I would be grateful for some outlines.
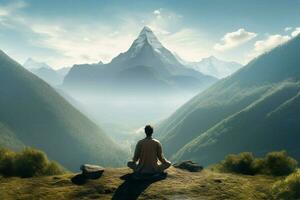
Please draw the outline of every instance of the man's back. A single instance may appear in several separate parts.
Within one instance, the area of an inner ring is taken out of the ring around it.
[[[146,138],[139,141],[136,146],[133,159],[132,161],[128,162],[128,166],[134,170],[134,171],[142,173],[153,173],[160,172],[170,167],[171,163],[165,159],[162,153],[162,147],[159,141],[151,137],[152,131],[148,134]],[[160,163],[162,164],[158,164],[158,161],[162,162]],[[136,165],[137,161],[139,163]]]
[[[136,148],[137,152],[137,158],[139,159],[139,163],[138,168],[139,168],[143,171],[141,172],[149,172],[157,171],[158,163],[157,165],[159,149],[161,149],[161,145],[160,145],[159,141],[156,140],[152,138],[146,138],[144,139],[139,141]]]

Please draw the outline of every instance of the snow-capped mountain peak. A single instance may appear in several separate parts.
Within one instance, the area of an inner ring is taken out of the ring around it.
[[[129,49],[125,52],[120,54],[111,61],[112,64],[124,62],[131,63],[131,65],[144,65],[151,66],[155,68],[159,68],[159,66],[164,65],[165,74],[170,73],[176,74],[179,71],[184,70],[185,66],[180,63],[170,51],[163,46],[155,35],[149,27],[145,26],[141,31],[138,36],[133,42]]]
[[[141,48],[147,43],[152,46],[152,47],[154,50],[158,50],[164,47],[162,45],[152,31],[149,27],[145,26],[140,33],[138,37],[133,43],[131,47],[137,49]]]

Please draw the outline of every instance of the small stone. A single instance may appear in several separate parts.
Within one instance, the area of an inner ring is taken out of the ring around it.
[[[189,160],[190,161],[184,161],[180,163],[177,163],[173,165],[176,168],[182,169],[192,172],[198,172],[204,169],[203,168],[203,167],[199,165],[198,164],[193,162]]]

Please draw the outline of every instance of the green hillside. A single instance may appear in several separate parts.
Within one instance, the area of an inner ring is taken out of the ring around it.
[[[248,151],[260,156],[271,150],[285,150],[299,161],[300,159],[300,152],[298,148],[300,141],[300,137],[299,133],[300,127],[299,123],[300,99],[300,82],[296,83],[287,83],[275,88],[264,96],[255,102],[239,112],[223,120],[215,126],[199,136],[186,145],[177,153],[172,157],[176,160],[188,159],[192,158],[198,162],[205,165],[217,162],[223,158],[226,154]]]
[[[22,145],[31,146],[42,150],[46,152],[50,159],[56,160],[69,169],[77,169],[83,163],[97,163],[106,166],[110,165],[115,166],[123,164],[122,159],[126,158],[125,153],[118,149],[111,139],[105,135],[100,128],[72,106],[66,101],[49,85],[34,75],[29,72],[2,52],[0,52],[0,92],[1,96],[0,101],[0,145],[14,149],[20,149]]]
[[[239,151],[239,143],[246,131],[249,131],[249,137],[245,139],[247,145],[243,149],[249,151],[268,151],[275,150],[276,144],[272,146],[265,146],[265,149],[255,149],[259,133],[271,141],[262,141],[259,145],[264,145],[273,143],[271,140],[274,135],[272,126],[275,122],[268,118],[263,125],[262,121],[252,123],[250,119],[262,118],[270,112],[275,111],[277,107],[286,101],[290,100],[294,102],[292,98],[296,96],[299,90],[296,82],[300,80],[300,59],[299,55],[300,47],[300,35],[286,43],[255,59],[236,73],[229,77],[218,82],[208,89],[195,97],[179,109],[158,127],[158,134],[161,138],[168,155],[174,158],[179,159],[191,158],[208,164],[219,159],[219,155],[214,155],[213,149],[209,149],[213,152],[202,152],[198,151],[204,146],[216,142],[214,137],[209,137],[213,129],[216,135],[221,135],[224,139],[227,132],[233,134],[231,130],[239,131],[225,140],[222,147],[214,151],[220,151],[226,146],[227,152],[224,154]],[[290,131],[286,127],[288,123],[284,118],[279,117],[282,121],[276,128],[281,125],[281,130]],[[277,87],[282,87],[285,92],[278,92],[283,96],[281,97],[271,95]],[[254,109],[260,101],[265,101],[265,106],[260,109]],[[229,119],[235,120],[234,124],[239,127],[232,127],[232,122],[230,125],[226,123]],[[287,110],[285,112],[287,118],[294,113]],[[246,119],[243,125],[241,122],[240,115]],[[245,114],[244,110],[250,110],[254,111]],[[201,139],[202,143],[198,143],[200,137],[206,139]],[[267,102],[269,93],[271,100]],[[259,123],[260,127],[253,128]],[[287,81],[292,83],[284,85]],[[242,113],[233,119],[238,113]],[[287,137],[290,141],[294,139]],[[250,134],[251,130],[255,132]]]

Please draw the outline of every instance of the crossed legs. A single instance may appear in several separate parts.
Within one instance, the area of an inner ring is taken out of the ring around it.
[[[158,172],[162,172],[171,166],[171,162],[167,161],[167,162],[159,164],[158,167]],[[136,172],[138,167],[137,163],[133,161],[129,161],[127,164],[127,166],[135,172]]]

